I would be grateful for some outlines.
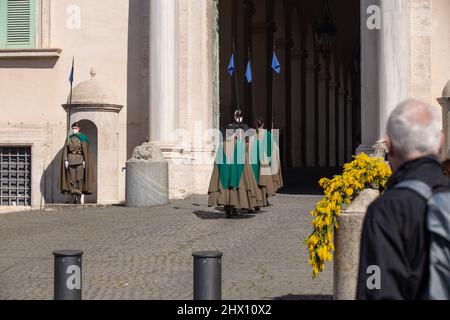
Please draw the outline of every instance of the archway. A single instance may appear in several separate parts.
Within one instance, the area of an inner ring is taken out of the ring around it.
[[[323,19],[325,1],[285,0],[219,0],[220,72],[220,124],[222,128],[232,121],[232,116],[236,106],[236,87],[226,71],[232,51],[234,38],[239,98],[241,107],[247,116],[247,124],[251,124],[257,115],[263,116],[268,124],[273,121],[275,128],[280,129],[281,135],[280,140],[282,163],[288,185],[302,184],[307,187],[316,186],[318,178],[337,173],[345,162],[349,161],[361,142],[361,101],[360,96],[361,86],[359,62],[360,56],[360,0],[349,0],[344,7],[335,1],[329,1],[331,14],[338,31],[331,55],[327,59],[318,51],[314,29],[315,24]],[[281,76],[275,76],[270,67],[274,47],[282,68]],[[251,55],[253,66],[253,84],[247,84],[244,76],[246,65]]]
[[[94,175],[95,179],[94,186],[94,193],[90,195],[84,195],[84,204],[96,204],[98,197],[97,193],[98,179],[98,130],[96,125],[92,121],[88,120],[82,120],[78,122],[80,123],[81,130],[88,138],[90,143],[93,156],[94,166]]]

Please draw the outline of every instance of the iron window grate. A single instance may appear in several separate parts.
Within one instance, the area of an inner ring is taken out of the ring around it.
[[[0,146],[0,206],[31,206],[31,147],[10,147]]]

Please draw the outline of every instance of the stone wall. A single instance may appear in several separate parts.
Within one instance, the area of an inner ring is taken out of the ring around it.
[[[410,0],[411,49],[411,73],[410,86],[411,96],[424,101],[433,105],[437,105],[436,99],[441,96],[442,90],[450,76],[450,63],[448,57],[450,50],[450,2],[447,0]]]

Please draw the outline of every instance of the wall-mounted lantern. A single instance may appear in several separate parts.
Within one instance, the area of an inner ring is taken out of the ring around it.
[[[322,20],[316,23],[315,29],[315,33],[316,43],[319,53],[325,56],[331,55],[334,46],[335,40],[337,33],[337,27],[333,21],[328,0],[325,0],[324,3],[323,15]]]

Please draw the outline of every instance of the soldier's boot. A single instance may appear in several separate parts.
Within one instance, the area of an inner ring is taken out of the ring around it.
[[[226,218],[228,219],[232,219],[233,215],[232,216],[232,211],[231,206],[226,205],[225,208]]]
[[[70,193],[66,193],[66,197],[65,204],[71,204],[72,200],[71,195]]]
[[[76,196],[76,204],[81,204],[81,195],[77,194],[76,194],[75,198]]]
[[[72,204],[76,204],[76,194],[72,193],[70,195],[70,203]]]
[[[236,217],[237,215],[238,217],[238,213],[236,208],[234,207],[232,207],[231,212],[232,212],[232,216]]]

